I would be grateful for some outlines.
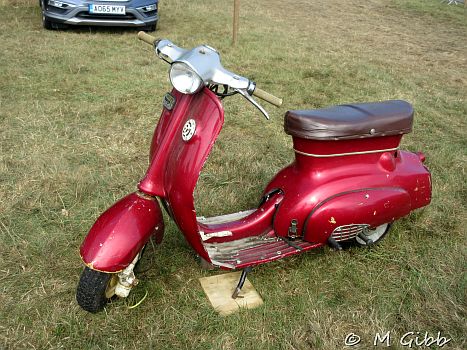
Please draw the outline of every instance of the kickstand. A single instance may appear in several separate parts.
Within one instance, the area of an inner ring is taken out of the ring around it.
[[[244,269],[243,270],[239,281],[235,290],[232,295],[232,299],[236,299],[238,297],[241,290],[244,284],[248,273],[252,271],[252,267],[250,266],[249,266]]]

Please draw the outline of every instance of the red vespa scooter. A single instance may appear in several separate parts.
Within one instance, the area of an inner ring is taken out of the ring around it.
[[[196,217],[193,194],[200,172],[224,123],[224,111],[220,100],[238,92],[268,117],[267,113],[251,96],[255,96],[275,105],[281,105],[281,100],[257,88],[254,82],[223,69],[218,51],[206,45],[187,50],[178,47],[168,40],[158,40],[141,31],[138,38],[154,46],[157,56],[171,65],[169,75],[174,89],[163,98],[163,111],[153,137],[150,152],[150,164],[145,176],[138,185],[138,191],[123,198],[102,214],[90,230],[81,247],[80,254],[86,266],[81,276],[77,290],[77,301],[86,311],[95,312],[103,309],[108,299],[115,295],[125,297],[137,282],[133,270],[143,248],[152,235],[160,243],[164,229],[163,217],[158,199],[193,248],[205,263],[225,269],[244,269],[232,298],[237,296],[251,267],[329,244],[334,249],[342,249],[343,244],[352,243],[361,246],[374,245],[386,235],[392,222],[429,203],[431,199],[431,179],[422,154],[398,150],[401,137],[412,130],[413,110],[409,103],[402,101],[342,105],[326,109],[293,111],[286,112],[284,129],[293,139],[295,160],[275,176],[265,189],[259,207],[252,210],[210,218]]]

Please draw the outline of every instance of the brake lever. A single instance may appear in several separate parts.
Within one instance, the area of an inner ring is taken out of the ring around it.
[[[239,93],[244,97],[251,103],[264,115],[267,120],[270,120],[269,116],[265,109],[256,101],[250,96],[246,90],[239,89],[235,89],[233,90]]]

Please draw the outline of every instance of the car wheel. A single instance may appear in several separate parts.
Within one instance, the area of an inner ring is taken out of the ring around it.
[[[144,26],[142,30],[148,32],[152,32],[156,30],[157,28],[157,22],[154,23],[156,24],[145,26],[145,28]]]
[[[43,29],[44,28],[48,30],[52,30],[53,29],[52,22],[46,18],[45,13],[45,5],[43,0],[40,1],[41,11],[41,17]]]

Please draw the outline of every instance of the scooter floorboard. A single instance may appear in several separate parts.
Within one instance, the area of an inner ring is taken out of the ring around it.
[[[260,264],[303,252],[310,249],[316,248],[322,245],[321,243],[312,243],[300,240],[293,241],[293,245],[279,238],[269,236],[264,236],[250,237],[234,241],[222,243],[204,243],[205,250],[206,249],[213,264],[230,269],[240,269],[248,266]]]

